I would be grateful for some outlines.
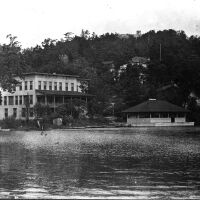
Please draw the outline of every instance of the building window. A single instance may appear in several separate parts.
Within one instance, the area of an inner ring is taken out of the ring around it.
[[[30,90],[33,90],[33,81],[30,81]]]
[[[22,117],[26,117],[26,108],[22,108]]]
[[[59,90],[62,91],[62,82],[59,82]]]
[[[74,91],[74,83],[71,83],[71,91]]]
[[[13,108],[13,117],[15,117],[16,119],[17,115],[17,108]]]
[[[25,81],[25,90],[29,89],[28,88],[28,83],[29,82]]]
[[[54,82],[54,90],[57,90],[57,82]]]
[[[168,118],[168,113],[160,113],[160,118]]]
[[[15,93],[16,89],[16,86],[14,84],[13,86],[13,90]]]
[[[49,90],[52,90],[52,82],[49,82]]]
[[[150,113],[139,113],[139,118],[150,118]]]
[[[41,81],[38,81],[38,89],[41,90]]]
[[[171,118],[175,118],[176,117],[176,113],[169,113],[169,117]]]
[[[44,86],[44,90],[47,90],[47,82],[45,81],[43,82]]]
[[[29,113],[30,117],[33,117],[34,113],[33,108],[30,108]]]
[[[9,105],[14,105],[14,96],[9,96],[8,99]]]
[[[15,105],[18,105],[18,96],[15,96]]]
[[[156,113],[151,113],[151,118],[159,118],[159,113],[158,113],[154,112]]]
[[[4,105],[7,105],[7,96],[4,96]]]
[[[8,116],[8,108],[5,108],[5,118],[9,117]]]
[[[21,92],[22,88],[22,82],[20,82],[19,85],[19,89]]]
[[[139,116],[139,114],[137,113],[132,113],[128,114],[128,117],[131,118],[138,118]]]
[[[30,95],[26,95],[22,96],[24,97],[24,105],[29,106],[30,104],[30,96],[31,96],[33,95],[28,96]]]
[[[68,91],[68,83],[65,83],[65,90]]]
[[[177,116],[178,118],[182,118],[186,116],[185,115],[184,113],[178,113]]]
[[[30,104],[33,104],[33,95],[30,95],[29,98]]]
[[[22,105],[22,96],[19,96],[19,105]]]

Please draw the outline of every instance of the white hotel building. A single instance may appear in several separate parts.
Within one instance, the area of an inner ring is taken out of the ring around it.
[[[53,112],[55,110],[56,106],[60,105],[64,103],[69,99],[78,98],[86,101],[92,96],[81,91],[80,85],[82,80],[87,83],[88,79],[82,79],[78,76],[72,75],[54,74],[31,72],[33,73],[27,73],[23,74],[23,80],[16,76],[16,78],[20,83],[12,93],[7,92],[9,91],[3,91],[1,87],[0,89],[2,97],[2,101],[0,105],[0,120],[8,117],[13,116],[17,119],[26,119],[27,115],[27,99],[28,101],[28,105],[29,109],[28,114],[30,119],[34,118],[33,108],[36,103],[40,103],[42,104],[49,105]]]

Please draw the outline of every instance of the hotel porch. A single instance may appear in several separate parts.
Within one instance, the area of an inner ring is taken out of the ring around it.
[[[93,96],[91,95],[78,92],[66,91],[51,91],[37,90],[36,93],[36,102],[42,104],[47,105],[53,109],[54,111],[57,106],[61,105],[70,101],[73,101],[73,99],[79,99],[85,101],[87,104],[88,100]]]

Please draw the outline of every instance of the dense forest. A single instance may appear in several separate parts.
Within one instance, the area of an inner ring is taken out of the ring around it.
[[[196,97],[200,96],[200,37],[196,36],[192,36],[188,37],[183,31],[167,30],[154,32],[154,30],[148,32],[137,37],[132,34],[121,35],[116,33],[107,33],[99,36],[86,30],[82,30],[81,34],[78,36],[70,32],[65,33],[63,39],[55,40],[49,38],[44,40],[40,45],[22,50],[16,38],[10,35],[8,37],[10,43],[1,45],[0,56],[0,82],[5,89],[12,90],[12,86],[15,85],[13,74],[21,75],[24,72],[40,72],[66,74],[77,74],[84,78],[90,79],[88,92],[96,96],[89,102],[89,112],[93,114],[111,114],[113,105],[115,106],[114,111],[117,115],[122,110],[128,107],[136,104],[149,98],[158,98],[165,99],[180,106],[187,106],[193,113],[192,118],[199,119],[199,107],[196,102]],[[136,56],[150,58],[146,67],[139,65],[134,65],[130,62],[132,58]],[[168,85],[177,86],[166,94],[158,94],[159,89]],[[120,70],[123,65],[127,66]]]

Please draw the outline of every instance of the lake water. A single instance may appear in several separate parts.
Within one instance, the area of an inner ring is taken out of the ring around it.
[[[200,199],[200,128],[130,128],[111,130],[76,130],[66,131],[62,130],[48,131],[46,136],[37,131],[21,132],[0,132],[0,198],[64,198],[120,199]]]

